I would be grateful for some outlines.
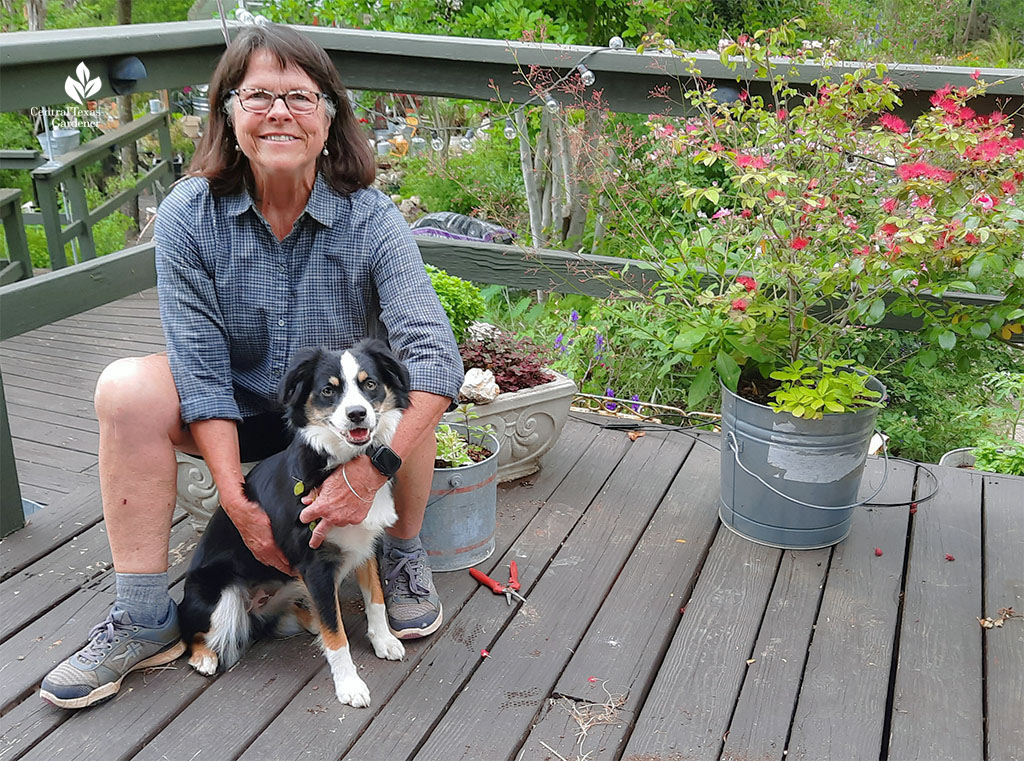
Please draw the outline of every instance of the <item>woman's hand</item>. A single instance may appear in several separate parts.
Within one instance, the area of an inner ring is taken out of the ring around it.
[[[302,502],[308,506],[300,512],[299,520],[306,524],[319,520],[313,531],[309,546],[314,549],[320,546],[332,527],[357,524],[364,520],[369,511],[376,493],[387,479],[374,468],[367,456],[361,456],[337,468],[321,485],[302,498]],[[346,474],[349,484],[345,481]]]
[[[240,534],[245,544],[257,559],[265,565],[273,567],[291,576],[296,575],[289,562],[275,542],[269,518],[259,505],[242,497],[234,501],[230,506],[225,504],[225,510]]]

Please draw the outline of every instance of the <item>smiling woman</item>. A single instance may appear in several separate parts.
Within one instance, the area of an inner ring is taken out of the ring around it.
[[[388,627],[399,638],[426,636],[442,624],[442,611],[419,536],[433,473],[434,429],[462,382],[462,366],[449,323],[428,278],[411,232],[391,200],[371,187],[375,169],[368,141],[356,122],[344,87],[327,53],[287,26],[244,27],[226,50],[212,78],[210,123],[185,180],[177,183],[159,207],[155,228],[157,283],[167,353],[116,361],[102,373],[96,389],[101,487],[107,531],[117,578],[117,602],[106,622],[94,630],[89,644],[43,679],[42,697],[64,707],[85,707],[113,695],[127,672],[174,659],[181,651],[176,610],[167,593],[167,552],[176,488],[175,450],[203,456],[232,526],[256,559],[285,573],[293,571],[275,541],[266,512],[245,494],[241,464],[283,451],[292,435],[282,422],[277,400],[285,367],[303,346],[345,350],[367,335],[384,339],[410,372],[410,405],[388,447],[372,448],[362,425],[348,431],[348,442],[361,451],[344,467],[327,475],[317,492],[282,506],[310,528],[309,547],[316,550],[332,528],[363,522],[378,490],[398,473],[393,492],[398,519],[385,536],[382,567]]]

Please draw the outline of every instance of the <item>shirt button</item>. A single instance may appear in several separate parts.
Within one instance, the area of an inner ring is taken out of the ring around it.
[[[284,319],[280,319],[278,322],[278,325],[282,327],[285,325],[285,321]]]

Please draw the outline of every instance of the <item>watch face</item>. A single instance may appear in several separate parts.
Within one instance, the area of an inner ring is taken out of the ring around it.
[[[375,449],[370,455],[371,460],[375,467],[384,475],[389,478],[393,477],[401,466],[402,462],[401,458],[392,450],[388,447],[380,446]]]

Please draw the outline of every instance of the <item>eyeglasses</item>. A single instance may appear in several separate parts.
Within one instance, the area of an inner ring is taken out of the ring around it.
[[[276,94],[266,90],[255,88],[230,89],[229,95],[236,96],[243,110],[251,113],[262,114],[271,110],[276,100],[281,99],[292,114],[300,115],[309,114],[315,111],[321,99],[329,100],[329,96],[324,93],[297,89],[281,94]]]

